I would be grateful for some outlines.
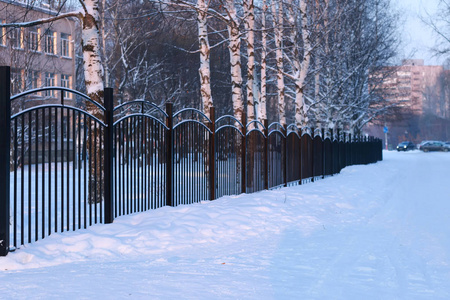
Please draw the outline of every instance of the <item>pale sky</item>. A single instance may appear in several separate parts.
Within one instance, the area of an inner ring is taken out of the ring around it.
[[[403,53],[399,59],[406,58],[411,58],[424,59],[426,65],[431,65],[442,64],[443,60],[442,58],[431,57],[434,55],[429,49],[435,45],[436,35],[421,21],[420,16],[426,17],[427,13],[433,15],[437,10],[439,0],[391,0],[392,5],[397,7],[403,13],[404,22],[400,31],[402,34],[402,45],[401,49]]]

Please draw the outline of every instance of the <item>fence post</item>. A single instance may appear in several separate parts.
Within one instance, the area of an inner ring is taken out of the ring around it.
[[[174,145],[173,140],[173,103],[166,103],[166,112],[168,116],[166,119],[166,125],[168,129],[166,131],[166,163],[166,206],[174,206],[173,199],[173,149]]]
[[[209,144],[209,157],[210,155],[209,162],[209,172],[210,194],[210,200],[215,200],[215,190],[216,186],[215,181],[215,108],[211,106],[210,111],[210,120],[211,118],[210,128],[211,132]]]
[[[312,175],[311,182],[314,182],[315,180],[315,167],[314,160],[315,154],[314,143],[315,133],[315,129],[313,126],[311,129],[311,136],[312,140],[311,145],[311,154],[312,152],[311,159],[311,165]]]
[[[303,149],[302,142],[302,128],[299,128],[299,137],[300,135],[299,144],[299,152],[298,154],[300,158],[299,159],[299,168],[300,172],[299,185],[303,184],[302,183],[302,174],[303,176],[302,167],[302,147]]]
[[[347,162],[347,166],[349,166],[353,165],[353,150],[352,135],[350,132],[348,135],[349,145],[349,150],[348,148],[349,155],[348,153],[349,157],[349,158]]]
[[[114,139],[113,134],[114,130],[113,129],[113,111],[114,107],[113,102],[113,88],[105,88],[104,91],[105,115],[105,119],[106,127],[104,133],[104,156],[105,154],[104,161],[105,159],[104,166],[105,166],[104,173],[104,185],[105,201],[104,206],[105,224],[112,223],[114,219],[113,200],[114,202],[113,195],[114,184],[113,173],[114,153],[113,146],[114,148],[113,139]]]
[[[269,177],[268,172],[268,128],[268,121],[266,118],[264,121],[264,189],[267,190],[268,190],[269,183],[268,182]]]
[[[283,169],[284,182],[284,186],[287,187],[287,181],[288,183],[287,176],[287,134],[288,134],[287,130],[287,125],[284,125],[284,134],[285,132],[284,144],[283,163],[284,171]]]
[[[241,186],[241,193],[246,193],[246,181],[247,171],[246,158],[247,146],[246,148],[247,142],[247,120],[245,111],[242,115],[242,123],[243,127],[242,129],[243,139],[241,147],[242,147],[241,152],[241,159],[242,163],[241,170],[242,177]]]
[[[322,179],[326,178],[325,177],[326,169],[326,159],[327,159],[325,151],[325,129],[323,128],[321,129],[322,135],[322,169]]]
[[[11,133],[10,129],[11,119],[10,90],[10,66],[1,66],[0,69],[0,147],[0,256],[5,256],[8,254],[10,245],[10,227],[9,223],[10,213],[10,137]]]
[[[341,158],[340,147],[340,129],[337,129],[337,157],[334,159],[337,159],[337,173],[340,173],[341,167],[341,161],[340,156]]]
[[[331,129],[329,129],[330,135],[331,148],[330,153],[330,174],[327,175],[334,175],[335,168],[334,163],[335,158],[334,155],[334,131],[331,127]]]

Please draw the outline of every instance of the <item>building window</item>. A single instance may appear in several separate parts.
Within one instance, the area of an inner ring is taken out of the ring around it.
[[[17,94],[23,91],[23,81],[22,70],[13,68],[12,70],[11,68],[11,93],[14,94],[12,95]]]
[[[61,56],[66,57],[71,57],[70,52],[70,35],[63,33],[61,33]]]
[[[7,29],[2,27],[0,33],[1,34],[0,41],[0,45],[2,46],[6,46],[6,36],[5,34],[6,30]],[[0,19],[0,23],[4,24],[5,22],[5,21]]]
[[[56,54],[56,46],[55,48],[56,40],[56,33],[50,30],[47,30],[44,37],[45,39],[45,49],[44,51],[49,54]]]
[[[10,32],[10,41],[11,45],[13,48],[22,49],[22,32],[20,28],[12,28]]]
[[[45,85],[46,87],[55,86],[55,75],[54,73],[50,73],[46,72],[45,75]],[[45,96],[54,97],[55,97],[55,91],[53,90],[47,90],[49,91],[45,91]]]
[[[70,88],[70,76],[68,75],[63,75],[65,74],[61,75],[61,87]],[[67,92],[64,92],[64,98],[68,99],[69,98],[70,98],[71,93]]]
[[[29,50],[36,51],[41,51],[39,43],[39,30],[37,29],[30,29],[28,33],[28,46]]]
[[[37,89],[39,86],[39,72],[37,71],[30,71],[28,72],[27,89]]]

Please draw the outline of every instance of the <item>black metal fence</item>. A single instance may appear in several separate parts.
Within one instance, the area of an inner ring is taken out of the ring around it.
[[[58,87],[52,87],[33,90],[11,97],[9,67],[0,67],[0,206],[0,255],[6,255],[10,250],[43,238],[53,233],[81,229],[97,223],[111,223],[115,217],[169,205],[173,206],[214,199],[225,195],[254,192],[265,189],[304,183],[335,174],[347,165],[372,163],[382,159],[382,146],[380,140],[364,137],[352,137],[342,132],[298,128],[294,125],[284,126],[277,123],[270,124],[253,121],[247,124],[245,118],[238,120],[232,116],[223,116],[216,119],[213,107],[209,117],[195,109],[186,109],[173,113],[171,104],[167,103],[165,111],[151,103],[141,100],[132,101],[113,107],[113,90],[105,88],[105,107],[76,91]],[[35,95],[50,90],[59,97],[56,102],[37,101]],[[97,117],[86,110],[86,103],[90,103],[98,110]]]

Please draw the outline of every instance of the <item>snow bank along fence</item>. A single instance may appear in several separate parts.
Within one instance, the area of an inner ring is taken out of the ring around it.
[[[382,159],[382,145],[380,139],[353,137],[341,132],[297,128],[295,125],[283,126],[277,123],[270,124],[236,119],[232,116],[223,116],[216,119],[213,107],[209,117],[195,109],[186,109],[173,113],[172,104],[168,103],[165,111],[144,100],[136,100],[113,107],[113,91],[109,88],[104,90],[105,107],[83,94],[66,88],[54,87],[35,89],[10,97],[10,67],[0,67],[0,255],[4,255],[21,245],[44,238],[52,233],[80,229],[98,223],[111,223],[115,217],[165,206],[173,206],[214,199],[224,195],[255,192],[260,190],[312,181],[337,173],[347,165],[372,163]],[[83,108],[90,101],[100,112],[101,117],[96,117]],[[41,95],[53,95],[48,101]]]

